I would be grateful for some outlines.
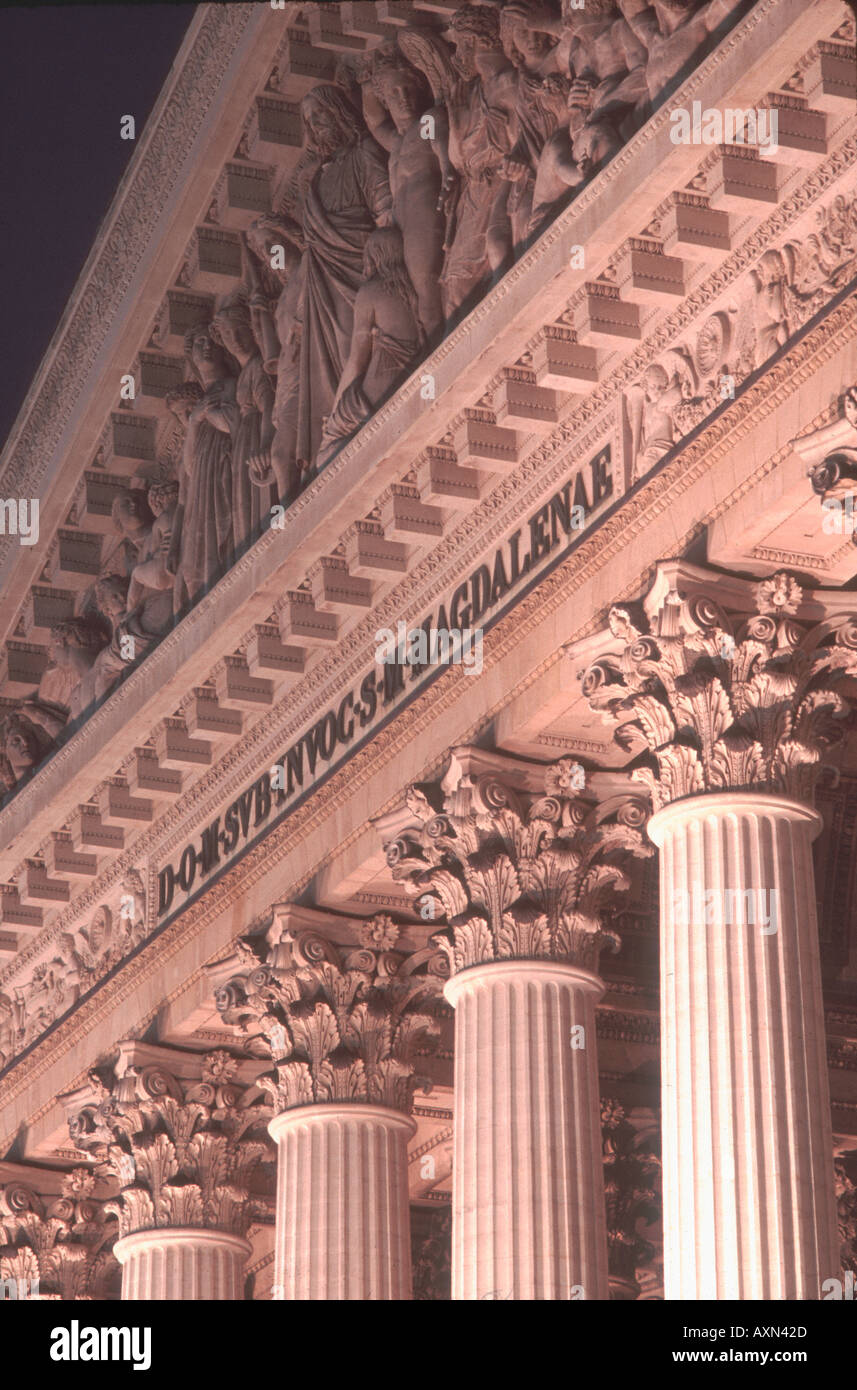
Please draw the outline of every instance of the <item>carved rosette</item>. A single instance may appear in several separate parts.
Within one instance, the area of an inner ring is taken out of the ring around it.
[[[407,803],[419,825],[386,844],[386,858],[392,873],[423,905],[432,900],[436,917],[444,916],[450,933],[435,938],[453,973],[487,962],[510,959],[548,959],[596,969],[600,952],[606,945],[618,950],[619,938],[602,924],[612,896],[630,887],[620,860],[652,853],[641,835],[647,812],[645,797],[616,797],[597,806],[574,792],[573,759],[565,758],[546,771],[544,797],[517,792],[493,774],[473,775],[462,772],[445,793],[443,811],[438,815],[420,789],[410,788]]]
[[[604,1098],[601,1105],[602,1144],[607,1223],[609,1270],[612,1287],[638,1295],[637,1271],[651,1263],[656,1247],[639,1231],[640,1224],[650,1226],[661,1218],[660,1181],[661,1164],[649,1136],[641,1137],[626,1117],[624,1109],[614,1098]]]
[[[420,1056],[433,1051],[441,1035],[436,1011],[445,974],[444,960],[433,947],[408,955],[388,949],[342,948],[312,931],[287,932],[262,961],[247,943],[241,943],[245,966],[216,992],[217,1007],[226,1022],[240,1026],[274,1061],[273,1073],[258,1080],[273,1098],[276,1113],[308,1104],[364,1102],[409,1113],[414,1091],[421,1080],[417,1072]],[[361,939],[381,945],[397,938],[393,922],[385,916],[367,923]]]
[[[38,1287],[38,1298],[70,1300],[103,1300],[118,1297],[119,1266],[111,1250],[118,1231],[109,1205],[93,1197],[97,1176],[85,1169],[75,1169],[63,1178],[61,1197],[45,1201],[25,1182],[8,1183],[0,1187],[0,1280],[14,1279],[21,1291]]]
[[[793,577],[781,572],[755,585],[756,615],[731,618],[713,598],[669,592],[646,633],[633,622],[627,610],[615,608],[609,614],[610,630],[625,643],[621,655],[601,658],[584,672],[581,685],[592,709],[603,713],[617,725],[613,739],[628,752],[647,751],[651,758],[630,775],[650,789],[656,812],[677,799],[709,792],[752,790],[784,795],[810,804],[823,767],[824,752],[843,737],[852,706],[841,687],[857,674],[857,612],[814,622],[795,619],[804,594]]]
[[[238,1064],[227,1052],[219,1051],[205,1056],[200,1082],[180,1081],[163,1066],[129,1067],[124,1075],[106,1086],[94,1072],[89,1078],[98,1099],[83,1106],[69,1121],[70,1134],[76,1146],[97,1159],[96,1172],[119,1182],[119,1194],[105,1208],[118,1216],[120,1237],[144,1230],[178,1227],[212,1229],[243,1237],[256,1210],[250,1189],[255,1170],[270,1151],[266,1129],[272,1109],[258,1098],[258,1088],[235,1085],[231,1079]]]

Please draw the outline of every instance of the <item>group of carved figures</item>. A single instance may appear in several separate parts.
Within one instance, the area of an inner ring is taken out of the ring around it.
[[[236,334],[242,337],[241,375],[233,388],[224,360],[210,367],[207,388],[221,404],[205,416],[212,427],[230,433],[215,417],[234,388],[243,423],[240,442],[231,426],[232,526],[257,517],[269,486],[287,502],[373,412],[427,345],[431,345],[555,212],[559,204],[611,157],[705,40],[725,22],[738,0],[590,0],[583,6],[518,0],[505,4],[463,4],[443,32],[405,25],[396,40],[338,66],[338,81],[315,86],[301,103],[305,147],[294,180],[277,213],[259,218],[248,231],[245,280],[228,335],[216,316],[213,333],[234,357]]]
[[[129,869],[124,877],[118,911],[114,912],[107,904],[100,904],[88,922],[59,937],[49,955],[35,961],[21,980],[0,989],[0,1071],[59,1018],[109,970],[141,943],[147,932],[146,891],[140,870]]]
[[[175,577],[170,570],[170,550],[181,490],[178,481],[165,479],[143,487],[130,486],[116,494],[111,511],[116,534],[102,558],[99,578],[78,594],[74,615],[56,622],[50,630],[49,659],[37,689],[6,714],[0,726],[0,787],[13,788],[42,760],[61,731],[111,688],[119,675],[143,655],[165,633],[172,621]]]
[[[41,760],[62,729],[110,689],[224,570],[277,504],[286,505],[372,413],[417,358],[547,221],[568,193],[583,184],[646,116],[656,98],[736,6],[737,0],[587,0],[586,4],[517,0],[506,4],[463,4],[444,31],[404,26],[396,41],[339,63],[336,82],[319,83],[301,101],[304,151],[278,212],[259,217],[244,235],[244,271],[240,284],[185,336],[186,380],[166,398],[180,434],[176,475],[130,488],[115,500],[113,515],[120,539],[103,561],[99,580],[79,599],[74,615],[51,632],[50,663],[36,692],[5,718],[0,735],[0,782],[13,789]]]
[[[789,239],[781,248],[769,246],[743,280],[739,292],[722,300],[723,307],[706,317],[693,338],[680,342],[647,366],[638,381],[623,395],[623,413],[635,480],[645,474],[741,384],[754,369],[763,365],[799,331],[853,276],[857,267],[857,191],[838,194],[816,212],[816,227],[808,236]],[[843,401],[844,417],[832,427],[831,443],[851,445],[857,407],[850,391]],[[840,479],[818,470],[815,489],[822,495]],[[852,458],[848,478],[857,477],[857,466]]]

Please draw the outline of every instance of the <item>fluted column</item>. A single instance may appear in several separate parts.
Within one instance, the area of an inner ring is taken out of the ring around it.
[[[443,958],[434,946],[408,955],[395,950],[400,928],[385,914],[358,925],[317,911],[286,904],[277,906],[264,960],[244,950],[210,971],[222,1017],[267,1043],[275,1067],[263,1082],[273,1097],[275,1114],[268,1129],[279,1145],[274,1300],[409,1300],[412,1292],[407,1144],[417,1127],[410,1117],[419,1054],[433,1050],[441,1031],[432,1011],[441,998]]]
[[[664,1253],[667,1299],[819,1300],[824,1282],[839,1275],[831,1122],[812,848],[822,822],[811,804],[829,749],[842,737],[857,668],[857,616],[845,607],[854,597],[805,591],[785,572],[756,583],[709,573],[681,562],[661,564],[641,620],[618,608],[610,614],[611,647],[583,676],[590,703],[621,725],[620,744],[649,754],[633,775],[650,786],[655,807],[648,834],[660,848]]]
[[[374,1105],[306,1105],[283,1113],[271,1120],[270,1131],[279,1147],[274,1299],[288,1300],[410,1300],[412,1293],[409,1199],[407,1175],[407,1142],[416,1129],[414,1121],[399,1112]]]
[[[600,1130],[591,1120],[600,1113],[594,1006],[604,990],[601,979],[590,971],[553,961],[513,960],[468,969],[450,979],[444,992],[456,1010],[453,1200],[453,1299],[569,1300],[609,1298]],[[573,1049],[572,1036],[583,1039],[585,1046]]]
[[[78,1147],[95,1155],[119,1189],[104,1209],[118,1217],[120,1237],[113,1251],[122,1268],[122,1300],[235,1300],[244,1298],[244,1268],[252,1247],[244,1238],[256,1205],[249,1186],[269,1145],[266,1129],[272,1110],[256,1098],[254,1085],[258,1064],[241,1063],[223,1050],[199,1057],[136,1043],[124,1043],[108,1077],[92,1072],[88,1087],[66,1098],[71,1135]]]
[[[247,1241],[223,1232],[173,1228],[168,1230],[135,1232],[117,1242],[114,1252],[123,1269],[122,1300],[239,1300],[243,1298],[244,1267],[252,1248]]]
[[[822,826],[818,814],[797,802],[766,794],[734,793],[693,798],[671,805],[653,817],[648,830],[661,852],[662,1055],[665,1287],[667,1299],[818,1300],[823,1281],[839,1273],[838,1235],[833,1189],[832,1136],[811,843]]]
[[[436,798],[444,808],[437,814],[419,789],[411,788],[407,803],[415,819],[387,847],[388,864],[423,904],[432,900],[449,931],[436,939],[449,958],[451,975],[444,992],[455,1009],[455,1062],[452,1293],[453,1299],[606,1300],[610,1295],[594,1006],[605,988],[596,970],[601,948],[619,940],[602,926],[605,898],[628,883],[611,855],[647,854],[639,828],[645,811],[614,784],[611,804],[597,806],[591,792],[578,797],[583,769],[566,758],[550,769],[463,747],[454,749]]]

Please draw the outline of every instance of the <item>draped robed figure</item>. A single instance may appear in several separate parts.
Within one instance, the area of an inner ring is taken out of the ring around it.
[[[174,393],[175,401],[170,407],[185,423],[186,429],[180,475],[180,501],[168,565],[175,575],[174,602],[176,612],[195,598],[225,567],[234,549],[232,506],[232,455],[231,428],[235,397],[235,370],[206,322],[186,333],[185,352],[195,380],[186,384],[193,389]]]
[[[300,333],[300,385],[297,428],[297,457],[304,468],[311,467],[317,455],[325,419],[331,411],[351,344],[356,296],[363,282],[364,251],[367,239],[374,228],[391,224],[392,202],[385,153],[371,137],[363,133],[362,117],[341,89],[331,84],[321,84],[304,97],[302,113],[308,147],[320,160],[304,192],[302,214],[304,245],[301,270]]]

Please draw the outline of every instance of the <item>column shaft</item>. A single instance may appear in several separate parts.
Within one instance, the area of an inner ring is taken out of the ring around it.
[[[117,1242],[113,1250],[122,1267],[122,1301],[163,1300],[241,1300],[244,1296],[244,1267],[252,1248],[244,1239],[213,1230],[160,1228],[133,1233]]]
[[[665,1290],[667,1299],[818,1300],[821,1283],[839,1272],[830,1110],[811,843],[821,824],[816,813],[786,798],[749,793],[707,795],[676,803],[652,817],[648,831],[661,850],[662,1069]]]
[[[568,1300],[609,1298],[594,1003],[603,991],[603,983],[590,971],[549,961],[507,960],[465,970],[447,983],[445,993],[456,1009],[452,1277],[454,1299]]]
[[[279,1148],[274,1298],[285,1300],[409,1300],[412,1295],[409,1197],[407,1175],[407,1142],[417,1126],[406,1115],[377,1106],[356,1103],[351,1105],[320,1104],[297,1107],[278,1115],[268,1127]]]

